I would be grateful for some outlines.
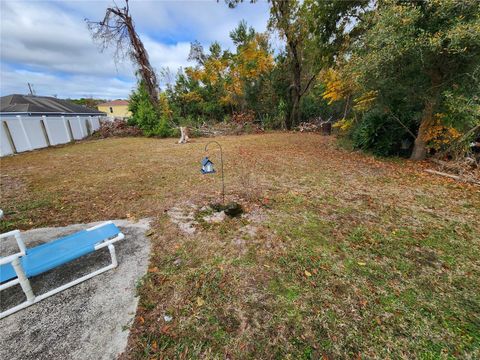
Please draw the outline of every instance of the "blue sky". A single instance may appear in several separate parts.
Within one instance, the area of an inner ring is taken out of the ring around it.
[[[103,17],[105,10],[113,1],[95,1],[87,0],[65,1],[26,1],[2,0],[0,4],[0,58],[0,92],[2,96],[14,93],[28,93],[27,82],[33,83],[37,95],[65,97],[96,97],[109,99],[126,98],[135,85],[134,70],[132,64],[127,60],[116,65],[113,59],[113,50],[100,53],[97,45],[92,41],[84,19],[99,20]],[[221,1],[162,1],[130,0],[130,9],[138,31],[150,56],[151,63],[157,71],[167,67],[174,75],[178,68],[193,65],[187,61],[191,41],[198,40],[207,48],[212,41],[218,41],[224,47],[233,47],[228,34],[242,19],[259,31],[266,31],[269,12],[268,2],[260,1],[255,4],[243,3],[234,9],[230,9]],[[116,0],[120,6],[123,0]]]

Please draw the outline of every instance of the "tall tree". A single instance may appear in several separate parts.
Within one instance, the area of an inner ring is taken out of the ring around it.
[[[270,26],[279,31],[281,36],[285,38],[286,44],[286,53],[290,65],[292,82],[290,88],[292,105],[289,116],[286,123],[288,130],[299,122],[301,98],[308,90],[315,78],[315,72],[312,74],[306,74],[305,57],[305,51],[307,46],[308,34],[306,19],[302,11],[303,9],[298,0],[271,0],[271,9]]]
[[[103,20],[99,21],[91,21],[86,19],[88,26],[94,40],[99,43],[102,51],[111,46],[116,46],[115,57],[117,59],[128,54],[138,68],[138,73],[140,74],[142,82],[148,93],[150,101],[154,106],[158,106],[158,81],[154,70],[150,63],[148,54],[142,42],[135,29],[134,23],[129,11],[129,5],[128,0],[125,0],[125,6],[121,8],[116,5],[112,7],[107,7]]]
[[[377,10],[371,14],[370,25],[349,61],[354,73],[360,75],[359,82],[365,91],[375,91],[378,95],[376,100],[377,108],[389,115],[389,121],[397,121],[406,113],[405,109],[410,108],[414,116],[409,116],[414,125],[415,140],[411,158],[417,160],[425,159],[427,153],[427,143],[428,133],[443,119],[450,118],[450,125],[461,130],[466,126],[471,126],[467,118],[449,116],[455,111],[453,104],[457,98],[460,105],[462,97],[478,98],[478,74],[480,67],[480,3],[476,0],[435,0],[420,2],[401,2],[390,0],[379,1]]]
[[[313,39],[312,41],[315,46],[311,50],[316,52],[316,61],[321,68],[332,66],[334,62],[339,60],[339,56],[347,55],[349,45],[359,37],[362,33],[363,18],[366,12],[373,10],[368,0],[304,0],[304,16],[306,17],[310,33]]]

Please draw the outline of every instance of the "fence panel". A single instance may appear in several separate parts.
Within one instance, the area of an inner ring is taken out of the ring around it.
[[[66,117],[66,118],[70,123],[71,128],[73,137],[75,140],[79,140],[86,136],[86,132],[84,133],[82,125],[79,117]]]
[[[10,140],[8,137],[3,119],[0,122],[0,156],[3,156],[13,154],[14,152],[10,144]]]
[[[90,122],[92,131],[95,131],[99,129],[100,127],[100,117],[96,116],[91,116],[90,118]]]
[[[43,129],[41,123],[42,117],[22,117],[22,121],[32,149],[37,149],[41,148],[48,147],[48,143]]]
[[[43,119],[51,145],[65,144],[71,141],[66,121],[63,117],[44,117]]]
[[[31,145],[23,124],[22,120],[20,116],[16,117],[10,117],[4,119],[7,124],[10,131],[11,136],[16,148],[17,152],[28,151],[32,149]]]
[[[11,116],[2,116],[0,123],[0,156],[10,155],[15,152],[22,152],[47,147],[51,145],[65,144],[73,140],[80,140],[88,136],[88,130],[95,131],[100,128],[100,116],[19,116],[9,115]],[[7,124],[14,147],[11,146],[4,122]],[[42,125],[43,120],[44,128]]]

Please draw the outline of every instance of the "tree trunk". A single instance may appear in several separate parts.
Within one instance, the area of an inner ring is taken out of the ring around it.
[[[189,140],[188,132],[188,128],[186,127],[180,127],[181,135],[180,139],[178,143],[181,144],[187,143]]]
[[[299,112],[300,108],[299,109],[300,102],[300,98],[299,94],[295,91],[294,90],[293,96],[293,100],[292,107],[288,121],[286,125],[287,125],[287,129],[290,130],[297,125],[299,116]]]
[[[410,159],[415,160],[422,160],[426,158],[427,152],[426,144],[425,139],[428,130],[433,123],[434,107],[434,102],[431,100],[426,103],[423,112],[421,121],[417,136],[415,140],[414,147]]]
[[[125,21],[128,31],[131,43],[134,50],[132,55],[133,55],[139,67],[139,70],[148,92],[152,105],[158,106],[158,84],[157,80],[156,75],[149,61],[148,55],[146,50],[141,40],[138,36],[134,28],[133,23],[130,16],[127,16]]]
[[[434,70],[429,73],[431,80],[431,96],[426,100],[419,128],[416,139],[415,138],[414,147],[410,159],[415,160],[422,160],[426,158],[427,154],[427,149],[425,139],[429,129],[434,123],[434,114],[437,104],[440,92],[439,90],[442,78],[441,74],[438,70]]]
[[[292,110],[290,116],[288,127],[290,130],[299,123],[299,115],[301,96],[302,96],[301,87],[302,67],[300,61],[300,56],[298,52],[298,45],[294,40],[288,41],[290,50],[292,57],[291,62],[292,60],[293,90],[293,99]]]

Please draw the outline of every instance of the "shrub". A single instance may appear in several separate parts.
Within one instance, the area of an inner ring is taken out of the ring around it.
[[[161,109],[158,109],[151,103],[146,89],[142,82],[140,82],[136,91],[133,92],[130,97],[129,109],[132,113],[131,117],[128,121],[129,124],[138,126],[146,136],[153,136],[168,137],[173,135],[173,130],[168,121],[168,114],[162,113]]]
[[[377,155],[384,156],[399,155],[402,143],[402,141],[410,136],[405,129],[397,122],[393,122],[387,113],[379,109],[373,109],[365,114],[359,123],[353,127],[351,135],[354,147],[364,150],[370,151]]]

